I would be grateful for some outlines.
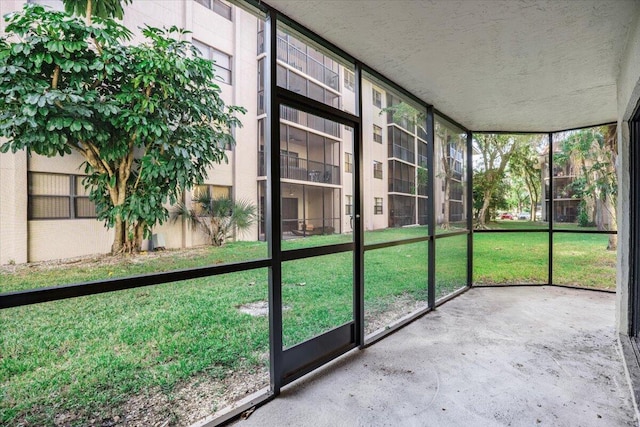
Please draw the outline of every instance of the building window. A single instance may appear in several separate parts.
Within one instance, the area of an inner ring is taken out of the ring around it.
[[[382,108],[382,96],[381,92],[380,92],[374,88],[372,89],[373,105],[374,105],[379,108]]]
[[[228,186],[224,186],[205,184],[195,185],[193,188],[193,200],[202,197],[208,197],[213,199],[226,198],[231,198],[231,191],[232,187]]]
[[[258,106],[257,110],[258,115],[265,114],[264,97],[264,71],[265,59],[261,58],[258,62],[258,66],[257,70],[258,74]]]
[[[345,198],[345,215],[353,215],[353,196],[351,195],[346,195]]]
[[[383,178],[383,172],[382,163],[377,161],[374,161],[373,168],[373,172],[374,178],[381,179]]]
[[[375,197],[374,200],[374,214],[377,215],[382,215],[383,213],[383,198],[379,197]]]
[[[351,91],[354,91],[355,85],[355,74],[352,72],[348,70],[344,70],[344,85],[345,89],[347,89]]]
[[[197,40],[193,39],[192,43],[200,52],[202,57],[213,62],[213,68],[217,79],[228,84],[232,84],[232,60],[230,56],[208,45]]]
[[[348,173],[352,173],[353,171],[353,154],[349,153],[345,153],[345,172]]]
[[[378,143],[382,143],[382,128],[374,124],[373,127],[373,137],[374,141]]]
[[[41,219],[62,219],[97,218],[95,204],[89,200],[89,192],[82,183],[84,176],[30,172],[28,176],[28,219],[32,220]]]
[[[233,19],[232,18],[232,10],[231,6],[225,3],[220,0],[196,0],[196,2],[200,4],[213,11],[219,15],[229,20]]]
[[[200,200],[204,201],[213,200],[224,198],[230,199],[232,196],[232,187],[206,184],[199,185],[195,185],[192,190],[192,207],[197,215],[206,215],[205,208],[202,203],[197,201]]]

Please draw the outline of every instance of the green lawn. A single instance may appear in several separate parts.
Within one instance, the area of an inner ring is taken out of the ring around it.
[[[474,284],[544,284],[548,282],[548,266],[549,238],[547,233],[475,233],[474,238]],[[606,250],[609,236],[600,234],[586,234],[564,233],[555,230],[553,253],[554,259],[554,284],[590,287],[614,290],[616,278],[616,252]],[[503,221],[502,228],[519,229],[541,228],[546,225],[529,223],[522,221]],[[585,230],[570,224],[563,224],[564,230]]]
[[[107,419],[119,415],[129,397],[157,390],[170,398],[175,389],[196,376],[202,381],[219,382],[234,371],[248,376],[268,369],[268,317],[252,316],[237,309],[244,304],[266,302],[268,293],[267,269],[255,270],[17,308],[0,310],[0,425],[53,425],[56,414],[67,413],[77,416],[71,425],[86,425],[89,419]],[[283,331],[285,348],[352,319],[352,260],[350,252],[283,263]],[[220,247],[128,258],[106,265],[96,262],[34,267],[22,266],[4,270],[0,276],[0,292],[21,289],[259,258],[266,256],[265,242],[237,242]],[[367,333],[394,320],[415,304],[426,305],[427,241],[365,251],[365,312]],[[535,280],[546,281],[546,234],[475,234],[474,245],[475,278],[478,283],[515,283]],[[596,235],[556,234],[556,282],[589,286],[610,286],[610,278],[615,276],[615,254],[605,252],[606,236]],[[466,284],[466,234],[436,240],[436,291],[437,299]],[[425,235],[423,227],[367,233],[367,244]],[[319,236],[311,238],[285,241],[282,247],[291,249],[346,241],[348,236]]]

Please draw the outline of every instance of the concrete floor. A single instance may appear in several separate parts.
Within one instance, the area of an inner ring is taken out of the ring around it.
[[[351,352],[328,366],[284,388],[280,397],[256,410],[248,419],[236,422],[238,426],[601,426],[632,426],[637,424],[614,328],[614,294],[549,287],[474,288],[365,350]]]

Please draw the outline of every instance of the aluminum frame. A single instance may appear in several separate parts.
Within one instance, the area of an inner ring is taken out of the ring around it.
[[[466,291],[473,285],[473,232],[549,232],[549,285],[553,285],[553,233],[586,232],[553,230],[553,217],[548,230],[517,230],[473,231],[472,215],[467,212],[467,230],[435,235],[434,183],[434,118],[435,114],[454,124],[467,133],[467,204],[471,208],[473,173],[471,165],[473,132],[458,123],[381,74],[259,0],[245,0],[237,3],[257,9],[266,14],[264,33],[265,43],[265,111],[269,112],[265,119],[265,161],[266,173],[265,222],[268,258],[250,261],[80,283],[69,285],[4,293],[0,293],[0,309],[116,291],[260,268],[269,268],[269,313],[270,389],[261,397],[255,398],[241,408],[246,408],[267,402],[279,394],[283,386],[356,347],[363,348],[376,342]],[[281,236],[282,228],[278,213],[281,209],[279,130],[280,108],[282,103],[343,124],[354,126],[354,240],[350,243],[297,250],[282,251]],[[363,206],[363,172],[362,75],[366,72],[405,97],[426,110],[428,173],[428,234],[423,237],[365,245],[362,216]],[[353,252],[353,320],[326,333],[287,349],[283,349],[282,320],[282,262],[347,251]],[[389,330],[371,337],[367,342],[364,332],[364,251],[428,241],[427,274],[428,307],[400,319]],[[277,86],[277,22],[284,23],[355,67],[356,114],[352,114],[339,110]],[[436,239],[467,234],[467,286],[435,301]],[[636,284],[632,300],[634,312],[632,329],[636,335],[640,326],[640,300],[636,297],[640,292],[640,280],[632,262],[632,278]],[[631,247],[634,261],[640,261],[640,252],[636,249],[640,243],[640,215],[632,215],[633,243]],[[640,109],[633,120],[632,136],[640,139]],[[241,412],[234,411],[231,415],[212,421],[206,425],[214,425],[231,420]],[[637,193],[640,187],[637,181],[639,172],[632,167],[632,185]],[[640,166],[640,151],[632,147],[635,164]],[[476,132],[481,133],[547,133],[543,132]],[[549,142],[552,150],[552,134],[559,131],[549,132]],[[586,233],[613,234],[608,232],[591,231]],[[632,194],[636,202],[640,202],[640,196]]]
[[[640,354],[640,347],[639,343],[640,333],[640,233],[640,214],[638,210],[638,204],[640,201],[640,104],[629,121],[629,150],[630,160],[629,164],[630,180],[630,205],[633,209],[630,213],[629,252],[629,299],[627,308],[629,315],[627,330],[628,335],[632,338],[631,341],[636,352]]]

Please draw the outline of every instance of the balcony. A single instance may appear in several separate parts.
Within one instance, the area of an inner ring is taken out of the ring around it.
[[[299,47],[289,42],[280,34],[278,34],[277,43],[277,59],[289,65],[303,73],[321,82],[327,86],[335,90],[339,90],[339,77],[338,73],[328,68],[324,64],[310,56]]]
[[[389,178],[389,187],[388,191],[391,192],[403,193],[410,194],[414,194],[415,188],[415,183],[411,181],[407,181],[399,179]]]
[[[340,136],[340,126],[338,123],[318,117],[314,115],[310,115],[290,107],[282,106],[280,110],[281,120],[285,120],[302,125],[320,132],[339,138]]]
[[[336,185],[340,185],[340,170],[339,166],[283,154],[280,158],[281,178],[303,181]],[[265,152],[258,152],[258,176],[266,176],[265,159]]]
[[[439,308],[437,318],[427,315],[363,352],[350,353],[337,363],[324,369],[310,381],[292,385],[285,398],[277,399],[255,411],[241,426],[292,425],[302,420],[322,420],[322,425],[432,425],[436,426],[567,425],[635,425],[634,412],[621,358],[615,344],[617,337],[614,331],[615,295],[549,287],[473,289]]]
[[[389,144],[389,157],[400,159],[406,161],[410,163],[415,163],[415,153],[409,149],[408,149],[396,144]]]
[[[554,187],[553,195],[554,199],[575,199],[579,196],[578,195],[574,189],[570,186],[565,186],[567,187],[560,187],[562,188]]]
[[[418,154],[418,166],[425,168],[425,169],[428,168],[428,160],[426,155]]]

